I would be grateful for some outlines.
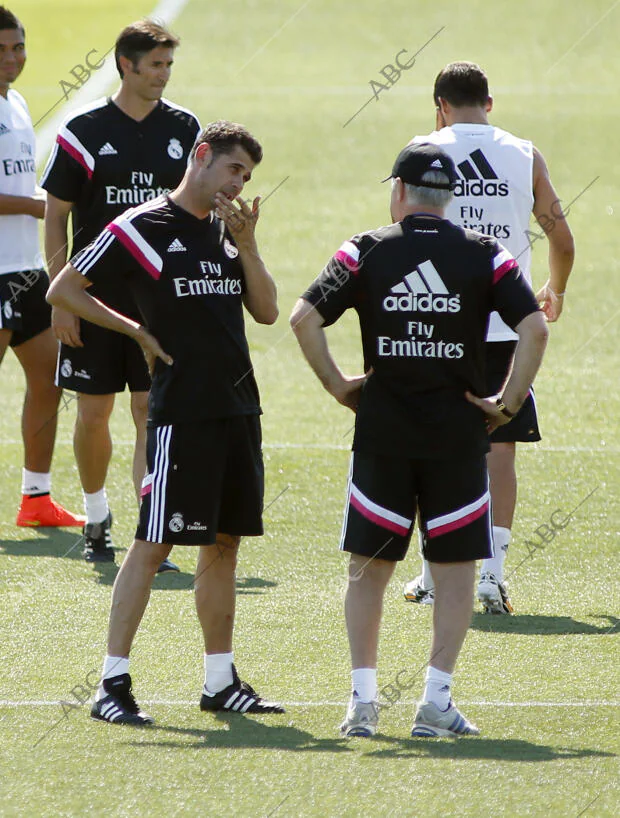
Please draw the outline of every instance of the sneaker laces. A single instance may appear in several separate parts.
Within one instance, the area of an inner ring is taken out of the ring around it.
[[[128,690],[123,692],[120,694],[112,694],[120,701],[124,708],[124,709],[133,714],[139,714],[140,708],[135,699],[130,685]]]

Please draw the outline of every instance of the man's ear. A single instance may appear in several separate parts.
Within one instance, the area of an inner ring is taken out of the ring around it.
[[[491,111],[493,107],[493,98],[494,97],[490,96],[487,98],[486,107],[485,105],[486,111],[487,113],[491,112]]]
[[[131,59],[122,55],[118,55],[119,63],[124,79],[128,74],[135,73],[134,65]]]
[[[210,160],[212,153],[211,145],[207,142],[203,142],[198,145],[196,149],[195,155],[196,159],[200,161],[201,164],[206,162],[208,164]]]

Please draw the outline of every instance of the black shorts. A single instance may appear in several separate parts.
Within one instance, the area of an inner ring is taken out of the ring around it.
[[[507,442],[536,442],[541,440],[533,388],[530,388],[528,395],[519,411],[510,422],[499,427],[490,434],[489,438],[490,443]],[[487,395],[499,394],[509,374],[517,342],[508,341],[506,342],[489,342],[485,343],[486,357],[487,389]]]
[[[206,545],[215,543],[217,533],[239,536],[258,536],[263,534],[262,518],[264,483],[260,420],[257,414],[168,426],[151,427],[147,432],[147,475],[142,484],[140,514],[135,538],[149,542],[182,545]]]
[[[62,344],[60,346],[56,374],[56,384],[68,390],[86,394],[100,395],[124,392],[126,385],[131,392],[149,391],[151,383],[147,365],[143,352],[137,342],[123,334],[100,327],[84,320],[80,320],[80,336],[84,346],[75,348]]]
[[[352,452],[351,463],[340,549],[372,559],[377,558],[398,562],[406,557],[415,517],[419,513],[419,526],[423,536],[423,555],[429,561],[442,563],[472,561],[493,556],[492,521],[486,455],[464,460],[424,460]]]
[[[17,347],[51,327],[51,307],[45,300],[50,281],[44,269],[38,269],[0,275],[0,328],[12,331],[10,346]]]

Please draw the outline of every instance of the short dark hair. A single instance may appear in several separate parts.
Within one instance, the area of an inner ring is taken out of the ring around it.
[[[489,96],[488,81],[486,75],[479,65],[471,62],[462,61],[448,64],[438,75],[435,81],[433,93],[435,104],[439,106],[439,99],[443,98],[451,105],[455,107],[476,106],[484,106]]]
[[[25,36],[25,30],[23,25],[15,15],[4,6],[0,6],[0,30],[20,30]]]
[[[122,80],[123,77],[119,57],[129,58],[135,68],[143,55],[160,46],[167,48],[175,48],[180,44],[180,40],[162,25],[150,19],[143,19],[129,25],[123,29],[116,40],[115,49],[115,58],[117,69]]]
[[[262,147],[258,141],[243,125],[224,120],[220,120],[208,124],[199,134],[190,154],[190,158],[194,158],[198,145],[208,143],[215,155],[231,153],[235,147],[239,146],[245,150],[256,165],[261,162],[263,155]]]

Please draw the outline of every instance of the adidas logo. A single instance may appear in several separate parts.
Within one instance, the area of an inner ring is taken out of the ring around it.
[[[450,295],[443,281],[431,261],[427,260],[418,265],[416,269],[406,275],[402,281],[391,288],[392,295],[388,295],[383,301],[383,307],[386,311],[456,313],[460,312],[460,295]]]
[[[4,135],[5,134],[10,133],[10,129],[3,123],[0,123],[0,135]]]
[[[167,247],[167,252],[186,252],[186,247],[182,244],[178,238],[175,238],[168,248]]]
[[[441,170],[443,170],[443,166],[440,160],[438,159],[437,159],[432,162],[430,167],[433,168],[437,168]]]
[[[98,150],[98,155],[102,156],[109,155],[118,155],[117,151],[108,141]]]
[[[457,170],[462,179],[457,180],[454,196],[494,196],[505,197],[509,195],[509,186],[507,181],[500,182],[497,174],[480,149],[476,150],[469,154],[469,158],[457,164]]]

